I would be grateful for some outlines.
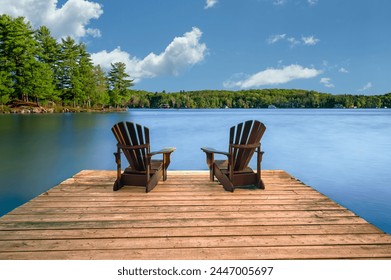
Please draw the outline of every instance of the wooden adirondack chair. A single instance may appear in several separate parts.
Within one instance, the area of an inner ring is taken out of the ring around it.
[[[229,151],[227,152],[218,151],[212,148],[201,148],[206,154],[206,160],[210,170],[210,180],[213,181],[215,176],[223,186],[225,190],[233,192],[236,186],[241,186],[254,185],[259,188],[264,189],[265,187],[261,178],[261,164],[263,153],[261,150],[261,146],[260,141],[266,129],[264,124],[256,120],[249,120],[232,127],[230,128],[229,147]],[[256,151],[257,159],[257,169],[255,173],[248,165],[254,153]],[[215,154],[219,154],[227,156],[228,160],[215,160]]]
[[[114,153],[117,166],[117,179],[114,184],[113,190],[117,191],[125,185],[138,186],[146,186],[146,192],[151,191],[162,177],[164,182],[167,178],[167,169],[170,163],[170,155],[176,148],[165,148],[161,150],[153,152],[150,152],[150,146],[149,129],[138,124],[130,122],[119,122],[112,127],[112,131],[118,142],[117,147],[117,152]],[[121,168],[121,150],[129,162],[129,166],[122,173]],[[151,160],[152,156],[157,155],[162,153],[162,160]]]

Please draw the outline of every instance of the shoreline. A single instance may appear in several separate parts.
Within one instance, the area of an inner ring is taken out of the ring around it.
[[[71,113],[94,112],[117,112],[126,111],[126,108],[110,108],[112,107],[107,108],[101,107],[103,108],[87,108],[67,106],[41,106],[34,103],[27,103],[20,105],[21,104],[15,105],[4,105],[0,107],[0,114],[43,114],[66,113]]]

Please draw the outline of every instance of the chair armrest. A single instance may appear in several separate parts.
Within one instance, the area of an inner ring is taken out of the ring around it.
[[[229,153],[227,152],[219,151],[213,148],[206,147],[202,147],[201,150],[208,154],[220,154],[224,155],[229,156]]]
[[[117,144],[117,147],[124,150],[132,150],[143,149],[148,147],[148,144],[136,145],[131,145]]]
[[[159,154],[168,154],[173,152],[177,149],[174,147],[166,147],[162,149],[157,151],[150,152],[149,155],[151,156]]]
[[[256,144],[230,144],[230,147],[234,148],[245,149],[252,149],[260,147],[260,143]]]

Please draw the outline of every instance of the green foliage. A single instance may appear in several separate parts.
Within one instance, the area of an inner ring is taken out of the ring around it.
[[[41,102],[60,102],[64,105],[81,106],[87,108],[94,106],[104,107],[110,104],[117,106],[123,106],[129,101],[130,89],[133,84],[125,71],[125,63],[114,63],[109,75],[111,88],[108,88],[108,79],[105,72],[99,66],[95,67],[92,62],[90,53],[88,53],[84,44],[80,44],[70,37],[63,38],[59,44],[52,36],[48,28],[43,26],[34,31],[30,24],[23,17],[13,18],[7,15],[0,15],[0,100],[2,104],[6,103],[11,100],[17,100]]]
[[[129,107],[136,108],[159,108],[163,107],[176,108],[268,108],[270,104],[278,108],[374,108],[391,107],[391,93],[384,95],[365,96],[361,95],[334,95],[312,91],[292,89],[252,89],[254,90],[231,91],[204,90],[198,91],[167,93],[152,93],[144,91],[132,91],[130,98]]]
[[[104,105],[109,104],[110,98],[108,92],[108,85],[107,78],[105,73],[99,65],[96,66],[94,66],[93,71],[93,81],[94,81],[92,93],[90,101],[91,101],[93,107],[94,106],[99,106],[103,107]]]
[[[133,86],[133,80],[128,79],[129,75],[125,72],[126,68],[125,64],[121,62],[111,63],[111,69],[108,75],[109,90],[110,102],[112,106],[118,106],[123,105],[128,102],[130,97],[129,90],[130,87]]]

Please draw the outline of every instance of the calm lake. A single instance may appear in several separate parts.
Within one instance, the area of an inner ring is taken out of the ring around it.
[[[267,129],[262,141],[262,148],[265,152],[262,169],[282,169],[336,201],[385,231],[391,234],[391,110],[387,109],[360,110],[356,109],[272,109],[146,110],[137,109],[119,113],[95,113],[32,115],[0,115],[0,216],[40,194],[83,169],[116,169],[113,153],[116,149],[116,142],[110,130],[113,124],[123,120],[137,122],[150,128],[152,151],[167,146],[173,146],[178,149],[172,154],[170,170],[206,170],[205,156],[200,147],[207,146],[222,150],[227,150],[229,128],[237,123],[250,119],[258,119],[266,125]]]

